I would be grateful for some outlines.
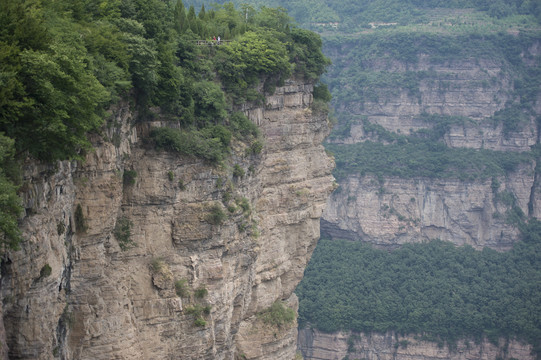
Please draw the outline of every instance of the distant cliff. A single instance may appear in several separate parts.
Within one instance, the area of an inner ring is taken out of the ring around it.
[[[415,61],[411,62],[391,56],[376,57],[368,55],[358,62],[363,66],[359,76],[366,79],[366,85],[351,90],[355,95],[340,100],[337,107],[349,117],[343,119],[332,136],[333,150],[342,148],[338,144],[361,144],[365,142],[390,143],[389,136],[402,136],[403,141],[412,143],[408,136],[433,138],[451,149],[481,149],[492,157],[501,157],[498,153],[530,153],[532,147],[539,143],[538,117],[541,113],[541,99],[538,89],[533,91],[533,99],[527,103],[517,88],[526,69],[537,71],[541,49],[539,41],[528,41],[516,57],[497,52],[493,54],[475,54],[472,49],[453,58],[443,60],[421,45],[417,49]],[[477,248],[488,246],[500,250],[508,249],[517,237],[517,230],[508,222],[505,214],[514,207],[529,216],[539,217],[541,209],[536,154],[532,153],[531,160],[523,161],[519,166],[504,168],[492,174],[477,175],[466,163],[463,169],[444,164],[429,164],[437,170],[417,171],[413,168],[411,176],[393,175],[393,169],[385,168],[386,172],[359,167],[362,171],[355,171],[355,165],[337,162],[340,189],[333,193],[323,217],[322,232],[337,237],[362,240],[383,246],[393,246],[408,242],[418,242],[438,238],[459,244],[469,244]],[[346,63],[356,49],[343,45],[337,47],[329,46],[335,65]],[[411,162],[428,162],[425,158],[414,159],[419,154],[411,152]],[[344,162],[363,162],[358,158],[348,159],[344,154]],[[488,39],[479,46],[494,46]],[[392,156],[379,152],[381,157]],[[415,144],[402,149],[413,149]],[[464,163],[472,160],[465,157]]]
[[[451,351],[445,346],[439,346],[432,342],[422,340],[419,336],[402,336],[394,333],[380,334],[356,334],[345,332],[326,334],[313,329],[301,329],[299,333],[299,340],[305,359],[324,359],[341,360],[345,358],[354,359],[379,360],[433,360],[444,359],[448,360],[471,359],[486,360],[499,359],[517,359],[526,360],[536,358],[530,354],[530,347],[518,341],[512,340],[502,340],[496,345],[486,341],[479,343],[471,341],[461,341]]]
[[[531,36],[516,32],[489,34],[405,32],[407,31],[367,31],[354,36],[329,38],[325,48],[334,63],[327,77],[339,121],[329,139],[328,151],[335,155],[337,166],[335,173],[339,187],[330,197],[321,222],[322,237],[366,242],[390,250],[407,243],[441,239],[459,245],[468,244],[479,250],[487,247],[502,251],[509,250],[519,238],[518,222],[541,217],[538,153],[541,115],[540,68],[541,45],[538,34]],[[533,358],[531,345],[500,339],[498,346],[485,341],[478,343],[459,342],[456,348],[422,340],[422,335],[400,336],[391,332],[385,334],[344,332],[328,334],[309,328],[300,330],[298,346],[306,359],[490,359]],[[340,314],[340,304],[333,310]]]
[[[93,138],[94,149],[83,162],[62,162],[49,166],[29,161],[25,166],[23,195],[26,214],[22,220],[23,242],[20,250],[8,253],[2,267],[3,322],[9,359],[170,359],[293,359],[296,351],[296,321],[274,322],[263,316],[273,303],[279,302],[278,310],[297,309],[297,298],[293,293],[319,237],[319,220],[327,198],[333,187],[332,162],[320,144],[330,131],[326,114],[311,112],[313,84],[289,80],[260,106],[244,105],[243,110],[262,132],[263,149],[255,155],[243,143],[233,144],[233,156],[221,166],[210,165],[199,159],[156,150],[148,141],[149,128],[175,125],[167,122],[134,123],[135,116],[126,102],[112,109],[113,116],[100,135]]]

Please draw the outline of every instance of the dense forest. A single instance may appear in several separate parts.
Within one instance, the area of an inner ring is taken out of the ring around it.
[[[531,343],[538,354],[541,348],[541,225],[539,221],[532,220],[527,224],[521,224],[522,238],[508,253],[501,253],[488,249],[477,251],[469,246],[456,247],[452,244],[436,240],[422,244],[408,244],[391,252],[375,249],[361,242],[321,239],[305,272],[305,277],[296,291],[300,301],[299,322],[301,327],[312,326],[326,332],[334,332],[340,330],[352,330],[358,332],[378,332],[395,331],[401,334],[422,334],[423,338],[453,347],[459,339],[468,339],[477,343],[485,337],[496,343],[499,337],[520,339]]]
[[[492,18],[499,19],[513,17],[520,17],[522,21],[541,21],[541,4],[535,0],[454,0],[450,1],[442,0],[345,0],[341,1],[321,0],[308,1],[304,0],[294,0],[290,1],[282,0],[254,0],[248,1],[236,0],[233,2],[239,5],[248,3],[256,7],[268,6],[285,8],[294,19],[305,28],[323,29],[330,30],[335,29],[328,23],[337,23],[337,29],[341,31],[353,32],[372,27],[369,23],[398,23],[403,25],[410,23],[422,23],[428,21],[433,16],[432,12],[442,9],[472,9],[483,12]],[[192,0],[188,2],[196,6],[201,6],[203,0]],[[223,4],[223,0],[218,2]]]
[[[20,240],[17,219],[22,211],[17,193],[20,183],[20,161],[29,157],[48,162],[67,159],[81,160],[91,147],[87,134],[97,133],[108,117],[108,107],[122,99],[129,100],[138,114],[138,122],[156,118],[175,121],[181,124],[182,130],[165,128],[152,131],[151,140],[160,148],[200,157],[210,162],[218,163],[228,156],[232,138],[242,141],[255,151],[261,151],[257,129],[243,114],[234,111],[236,104],[248,101],[261,102],[265,96],[256,90],[260,84],[266,93],[270,93],[288,77],[295,76],[315,83],[330,61],[322,55],[320,37],[316,34],[297,27],[283,10],[266,8],[248,13],[237,9],[230,3],[212,8],[185,7],[182,1],[140,0],[101,1],[97,0],[57,1],[53,0],[3,0],[0,5],[0,227],[2,243],[14,249]],[[231,42],[217,46],[197,46],[195,40],[211,40],[215,35]]]

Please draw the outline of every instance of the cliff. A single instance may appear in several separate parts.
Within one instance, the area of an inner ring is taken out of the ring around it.
[[[471,149],[498,153],[501,158],[506,154],[531,153],[530,160],[492,176],[475,176],[465,171],[452,176],[390,175],[392,169],[379,170],[356,165],[364,159],[344,156],[341,163],[337,157],[337,175],[339,188],[331,194],[321,222],[322,237],[366,242],[385,249],[396,249],[402,244],[440,239],[459,245],[468,244],[479,250],[487,247],[502,251],[510,250],[519,237],[519,231],[510,219],[511,214],[538,219],[541,211],[537,147],[539,143],[539,116],[541,112],[541,96],[537,79],[528,104],[519,88],[525,72],[539,70],[539,40],[533,41],[519,51],[511,64],[509,54],[493,50],[502,44],[475,44],[491,50],[481,55],[466,42],[461,42],[456,51],[458,55],[441,56],[439,47],[433,43],[423,49],[424,35],[412,34],[392,39],[392,32],[361,40],[330,40],[325,47],[333,62],[328,77],[339,121],[329,140],[331,151],[343,147],[369,143],[392,144],[396,142],[406,144],[414,139],[435,137],[450,150]],[[456,348],[422,340],[420,335],[402,336],[392,333],[353,334],[346,332],[328,334],[307,327],[299,331],[298,346],[305,359],[492,359],[532,359],[531,346],[517,341],[506,341],[501,338],[496,346],[486,340],[480,343],[459,341]],[[369,153],[375,157],[391,157],[396,153]],[[446,45],[454,41],[442,36],[437,40]],[[410,61],[403,59],[410,54]],[[420,157],[417,162],[427,161]]]
[[[381,334],[356,334],[343,332],[332,334],[327,334],[311,329],[301,329],[298,334],[306,360],[318,360],[322,359],[343,360],[346,356],[350,359],[383,360],[431,360],[444,359],[451,360],[476,359],[480,360],[499,359],[517,359],[526,360],[536,358],[530,354],[530,347],[518,341],[506,341],[500,340],[499,344],[495,344],[485,341],[478,343],[461,341],[451,351],[445,346],[440,346],[413,336],[401,336],[393,333]]]
[[[507,173],[490,178],[468,179],[468,173],[461,174],[462,178],[428,177],[415,176],[411,178],[387,176],[378,180],[374,176],[351,173],[339,180],[340,189],[332,194],[322,220],[322,231],[330,236],[362,240],[382,246],[394,246],[408,242],[419,242],[437,238],[454,242],[459,245],[468,244],[479,249],[486,246],[501,250],[508,250],[517,237],[517,230],[507,222],[504,214],[516,205],[524,214],[536,217],[540,214],[539,184],[536,173],[536,160],[532,160]],[[350,115],[348,131],[332,137],[332,143],[350,144],[368,141],[385,141],[365,124],[376,125],[393,134],[411,135],[419,131],[434,130],[437,124],[425,114],[455,117],[463,120],[449,123],[440,140],[451,149],[465,148],[507,152],[529,152],[533,146],[539,143],[539,131],[536,118],[541,112],[541,97],[537,90],[531,108],[532,113],[521,120],[511,117],[518,124],[512,131],[494,116],[508,110],[515,98],[517,75],[510,63],[499,55],[436,61],[430,54],[421,52],[414,64],[390,59],[373,59],[362,61],[363,71],[379,76],[387,74],[408,74],[418,80],[413,88],[405,88],[403,83],[377,85],[362,97],[338,102],[338,110]],[[524,50],[519,58],[523,67],[538,67],[539,42],[535,42]],[[342,48],[333,50],[335,64],[345,63],[351,48]],[[515,199],[511,202],[498,201],[505,192]]]
[[[310,109],[313,85],[290,81],[266,99],[265,106],[245,106],[244,111],[260,128],[265,143],[259,155],[250,155],[244,144],[235,144],[229,164],[212,166],[200,160],[155,150],[145,139],[150,126],[166,126],[162,122],[134,124],[134,115],[127,104],[118,104],[102,134],[92,139],[95,147],[82,163],[65,161],[49,166],[28,161],[24,170],[23,196],[26,212],[22,224],[24,241],[20,250],[8,253],[2,267],[3,322],[9,355],[13,359],[257,359],[291,359],[296,355],[296,321],[279,326],[266,323],[259,314],[278,300],[296,311],[297,299],[293,293],[319,236],[319,220],[328,195],[333,189],[331,172],[333,163],[320,144],[329,131],[327,116],[313,114]]]
[[[505,214],[512,208],[512,204],[499,202],[499,194],[506,192],[514,194],[517,204],[524,213],[528,213],[529,206],[537,214],[540,205],[537,198],[531,195],[539,192],[538,186],[535,182],[535,163],[523,166],[508,176],[499,178],[501,182],[498,192],[493,191],[492,179],[465,182],[457,179],[406,179],[393,177],[385,178],[381,184],[373,177],[350,176],[339,182],[341,188],[332,194],[322,220],[322,232],[330,237],[365,241],[381,247],[395,247],[405,243],[429,241],[436,238],[460,245],[468,244],[478,249],[489,247],[500,250],[508,250],[516,240],[519,234],[518,229],[508,222]]]

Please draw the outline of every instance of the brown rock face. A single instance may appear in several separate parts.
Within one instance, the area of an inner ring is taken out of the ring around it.
[[[534,186],[535,174],[535,164],[522,166],[516,173],[500,178],[501,182],[497,192],[493,190],[493,179],[467,182],[454,179],[414,179],[386,178],[381,185],[374,177],[351,176],[340,182],[340,189],[332,194],[322,220],[322,232],[335,238],[358,239],[382,247],[395,247],[405,243],[428,241],[434,239],[450,241],[458,245],[470,245],[478,249],[489,247],[500,250],[509,250],[518,236],[518,230],[507,222],[505,214],[511,209],[511,204],[500,201],[497,194],[508,193],[514,194],[518,206],[527,214]]]
[[[459,341],[455,348],[449,349],[446,345],[438,346],[431,342],[424,341],[412,336],[401,336],[392,333],[382,334],[355,334],[342,332],[333,334],[327,334],[311,329],[304,329],[299,331],[299,345],[305,360],[342,360],[347,356],[351,359],[382,360],[475,360],[511,359],[532,360],[536,358],[531,353],[531,347],[527,345],[514,340],[508,341],[501,340],[497,345],[486,341],[477,344],[472,341]]]
[[[353,174],[339,181],[340,187],[330,198],[322,220],[322,232],[331,236],[365,241],[381,246],[393,247],[408,242],[419,242],[437,238],[453,242],[458,245],[469,244],[479,249],[486,246],[500,250],[508,250],[517,238],[518,230],[506,223],[506,212],[514,207],[531,217],[539,217],[541,207],[539,181],[536,171],[537,162],[533,159],[529,164],[524,164],[515,171],[492,179],[467,180],[420,178],[407,179],[388,177],[379,180],[370,175],[364,176]],[[424,73],[414,96],[409,89],[376,88],[377,99],[366,98],[359,102],[345,102],[340,110],[355,116],[358,120],[352,120],[349,135],[331,140],[340,143],[356,143],[366,141],[381,141],[375,133],[366,132],[362,120],[379,125],[389,132],[406,135],[422,129],[429,129],[434,125],[422,119],[424,113],[431,114],[468,117],[469,121],[449,126],[443,137],[443,142],[451,148],[468,148],[515,152],[531,151],[531,147],[539,142],[539,130],[533,115],[519,123],[515,131],[505,132],[501,124],[496,124],[490,117],[503,108],[514,90],[513,74],[505,60],[496,60],[487,58],[452,60],[433,64],[429,55],[419,54],[417,64],[407,64],[392,60],[370,60],[364,64],[366,71],[407,72]],[[532,108],[537,115],[541,114],[541,97]],[[524,51],[539,56],[538,45]],[[514,203],[502,201],[502,195],[514,197]],[[539,66],[530,63],[524,58],[524,66]]]
[[[319,221],[327,198],[333,188],[331,172],[333,163],[320,144],[329,131],[326,117],[311,113],[312,85],[291,81],[268,98],[266,107],[246,107],[245,111],[263,132],[264,146],[261,155],[247,155],[244,144],[234,144],[234,153],[229,163],[216,167],[194,159],[154,150],[142,141],[149,128],[130,126],[131,115],[125,103],[114,110],[114,125],[106,129],[104,138],[96,139],[96,147],[83,164],[62,162],[55,168],[29,164],[25,174],[26,189],[24,196],[27,212],[22,224],[26,241],[20,251],[10,253],[2,271],[2,290],[4,322],[10,359],[293,359],[296,351],[296,322],[279,327],[263,323],[257,314],[279,300],[296,311],[298,301],[293,293],[319,236]],[[244,176],[233,176],[231,169],[237,163],[245,172]],[[50,265],[50,275],[41,270]]]

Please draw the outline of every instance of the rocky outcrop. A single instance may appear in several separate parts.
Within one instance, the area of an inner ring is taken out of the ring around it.
[[[500,340],[498,344],[485,341],[477,343],[473,341],[460,341],[451,347],[442,344],[438,345],[432,342],[428,342],[414,336],[401,336],[392,333],[382,334],[358,334],[341,332],[332,334],[327,334],[311,329],[304,329],[299,331],[299,347],[305,360],[341,360],[345,358],[354,359],[379,360],[468,360],[517,359],[526,360],[535,358],[531,353],[531,346],[512,340]]]
[[[382,247],[395,247],[405,243],[429,241],[433,239],[439,239],[452,242],[458,245],[470,245],[478,249],[489,247],[500,250],[508,250],[518,237],[518,230],[507,221],[507,214],[515,205],[527,215],[529,206],[539,209],[540,205],[537,200],[532,205],[530,195],[534,188],[535,172],[535,164],[523,165],[519,170],[509,176],[481,181],[461,181],[457,179],[415,179],[385,178],[381,184],[375,177],[350,176],[340,182],[340,188],[332,194],[322,220],[322,234],[330,237],[364,241]],[[503,201],[505,195],[513,194],[515,203]],[[495,181],[499,182],[497,190],[494,185]]]
[[[434,64],[428,55],[421,55],[417,64],[406,64],[394,61],[376,61],[366,63],[366,71],[398,73],[408,72],[418,74],[419,80],[414,94],[408,89],[399,87],[370,89],[375,92],[374,99],[368,97],[353,101],[342,102],[336,111],[352,115],[358,120],[352,120],[349,134],[332,140],[338,143],[354,143],[368,140],[371,136],[364,131],[363,118],[392,132],[408,135],[421,129],[431,128],[432,124],[423,120],[421,113],[464,117],[470,120],[458,125],[453,125],[444,138],[444,142],[451,147],[481,148],[502,151],[529,151],[531,146],[537,144],[538,130],[533,118],[521,124],[520,130],[509,133],[499,124],[489,119],[496,112],[505,108],[514,89],[512,78],[515,75],[509,72],[509,64],[488,59],[470,59]],[[539,55],[536,49],[532,55]],[[541,104],[541,98],[536,104]]]
[[[458,245],[469,244],[479,249],[486,246],[501,250],[508,250],[519,234],[506,220],[506,214],[513,209],[533,217],[540,217],[539,182],[536,173],[536,161],[532,158],[531,163],[523,165],[516,170],[501,177],[475,180],[418,178],[408,179],[388,177],[377,179],[370,175],[351,174],[339,181],[340,189],[332,194],[322,220],[323,233],[330,236],[366,241],[381,246],[393,247],[408,242],[420,242],[436,238],[453,242]],[[462,117],[463,121],[452,122],[441,140],[451,148],[467,148],[517,152],[529,152],[533,146],[539,143],[539,129],[534,114],[541,114],[541,92],[531,108],[532,113],[526,117],[511,131],[491,117],[497,112],[510,106],[515,88],[513,66],[503,57],[488,57],[433,61],[431,55],[420,53],[415,63],[406,63],[391,59],[369,59],[362,62],[363,71],[402,74],[414,74],[418,82],[414,90],[398,84],[392,89],[383,85],[369,90],[377,95],[360,99],[340,102],[338,111],[348,113],[350,120],[349,131],[340,136],[333,136],[332,141],[338,143],[356,143],[366,141],[384,141],[375,133],[365,130],[365,123],[375,124],[392,133],[406,135],[419,130],[432,128],[434,124],[427,121],[426,114]],[[525,66],[538,66],[540,51],[537,41],[520,56]],[[340,62],[350,49],[345,48],[334,52],[334,62]]]
[[[267,106],[247,106],[244,110],[260,128],[265,142],[260,155],[250,154],[243,143],[233,144],[234,150],[229,162],[214,167],[197,159],[154,150],[145,140],[149,124],[134,124],[128,105],[124,103],[112,110],[112,117],[103,134],[94,138],[95,150],[87,155],[85,162],[62,162],[54,166],[37,165],[30,162],[25,170],[25,188],[23,194],[26,210],[22,225],[25,240],[20,251],[10,252],[3,263],[1,291],[9,357],[15,359],[292,359],[296,351],[296,322],[278,328],[263,322],[258,314],[278,300],[296,310],[298,301],[293,293],[319,236],[319,220],[327,198],[333,187],[331,172],[333,164],[320,144],[329,131],[326,116],[311,113],[312,85],[291,81],[267,99]],[[245,175],[233,174],[234,164],[243,169]]]

